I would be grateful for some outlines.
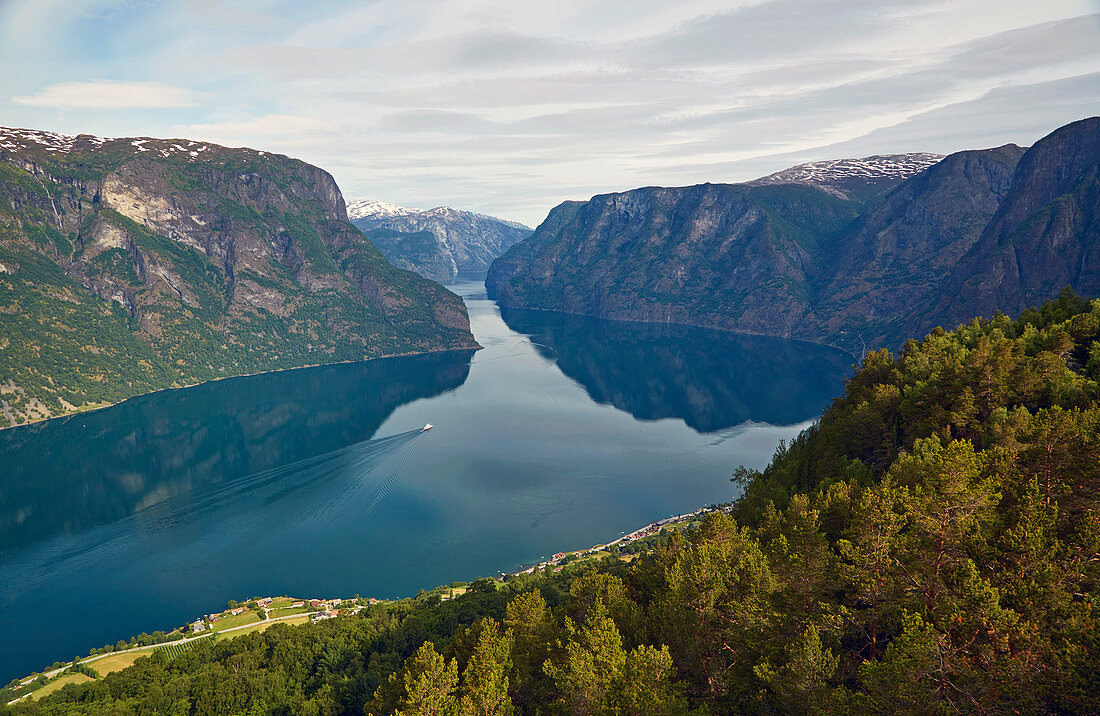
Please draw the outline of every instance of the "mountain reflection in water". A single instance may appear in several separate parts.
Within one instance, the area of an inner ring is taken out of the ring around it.
[[[551,312],[501,308],[502,318],[513,331],[529,335],[538,353],[554,361],[564,374],[582,385],[593,401],[616,407],[643,421],[677,417],[699,432],[714,432],[750,421],[784,425],[806,419],[806,405],[824,405],[839,394],[853,357],[843,351],[810,343],[669,324],[622,322]]]
[[[335,472],[308,468],[312,463],[349,458],[349,451],[373,452],[363,446],[399,405],[454,389],[467,378],[472,352],[467,351],[275,373],[216,382],[182,390],[163,391],[124,402],[111,408],[0,432],[0,452],[7,464],[0,476],[0,552],[61,533],[73,533],[140,514],[156,514],[155,507],[201,517],[204,499],[208,507],[239,498],[260,487],[272,488],[292,478],[298,489]]]

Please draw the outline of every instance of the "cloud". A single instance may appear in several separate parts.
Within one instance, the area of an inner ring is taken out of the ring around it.
[[[650,184],[676,185],[745,179],[815,159],[909,151],[951,151],[1012,141],[1027,143],[1100,107],[1100,20],[1094,0],[684,0],[557,0],[553,3],[518,3],[513,0],[339,0],[198,0],[136,4],[131,0],[74,0],[81,12],[61,12],[62,0],[0,0],[0,70],[17,101],[0,102],[6,121],[72,133],[87,132],[108,136],[180,136],[289,154],[330,170],[348,197],[367,196],[413,206],[455,205],[535,223],[558,201]],[[154,80],[169,88],[184,87],[181,108],[172,112],[50,112],[52,107],[75,106],[72,79],[89,76]]]
[[[265,149],[272,142],[297,145],[314,141],[319,137],[333,133],[337,130],[331,123],[310,117],[273,114],[245,119],[175,126],[175,133],[190,138],[218,143],[231,144],[252,140],[261,139]]]
[[[197,93],[188,89],[152,82],[141,82],[97,80],[93,81],[65,82],[48,85],[34,95],[13,97],[12,101],[21,105],[59,109],[121,110],[136,109],[175,109],[196,106],[198,99]]]

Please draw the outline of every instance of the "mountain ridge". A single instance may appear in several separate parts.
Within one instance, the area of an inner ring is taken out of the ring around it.
[[[648,187],[558,205],[532,235],[495,261],[486,278],[489,296],[512,308],[546,308],[620,319],[677,322],[816,341],[859,353],[878,347],[897,347],[906,339],[937,326],[1000,310],[1014,311],[1057,295],[1066,284],[1088,295],[1100,295],[1100,267],[1094,260],[1098,236],[1100,118],[1088,118],[1056,130],[1028,150],[1014,145],[953,153],[903,179],[898,177],[936,156],[926,154],[906,168],[895,160],[889,188],[871,197],[844,186],[850,173],[814,174],[802,166],[743,184]],[[690,216],[679,201],[714,187],[725,187],[706,213]],[[614,255],[623,244],[633,247],[620,266],[604,265],[598,257]],[[661,204],[644,198],[660,194],[681,197]],[[603,215],[597,222],[572,221],[595,212]],[[823,220],[824,206],[832,206],[833,220]],[[651,268],[639,275],[633,263]],[[844,166],[842,160],[817,165]]]

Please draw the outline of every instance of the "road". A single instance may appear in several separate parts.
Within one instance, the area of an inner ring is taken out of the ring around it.
[[[260,624],[285,620],[300,617],[308,612],[276,617],[265,616],[263,620],[202,635],[154,645],[140,646],[106,653],[81,660],[81,664],[91,664],[100,659],[113,655],[137,651],[148,650],[194,641],[200,639],[245,629],[253,628]],[[42,673],[47,679],[52,678],[68,668],[72,664],[68,664],[59,668]],[[7,703],[11,705],[32,694],[33,690]],[[20,686],[25,686],[36,680],[40,676],[35,676],[22,681]]]

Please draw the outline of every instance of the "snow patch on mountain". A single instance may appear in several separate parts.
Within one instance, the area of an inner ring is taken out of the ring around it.
[[[42,150],[59,154],[68,154],[77,149],[84,150],[95,150],[106,144],[118,141],[127,142],[139,153],[153,152],[164,158],[186,156],[189,162],[199,158],[201,152],[208,150],[211,145],[191,140],[163,140],[148,138],[140,138],[121,140],[84,134],[78,135],[67,135],[50,131],[26,129],[0,126],[0,151],[16,152]]]
[[[793,183],[826,185],[853,180],[906,179],[915,175],[943,159],[944,155],[929,153],[908,153],[889,155],[877,155],[861,158],[851,158],[804,163],[776,173],[747,182],[755,185]]]
[[[358,199],[349,202],[346,207],[349,220],[354,220],[367,217],[398,217],[421,213],[424,210],[404,207],[386,202],[367,199]]]
[[[446,206],[439,206],[429,209],[420,209],[405,207],[386,202],[369,199],[359,199],[350,201],[347,205],[348,219],[353,221],[364,218],[381,219],[416,216],[423,220],[437,219],[444,220],[455,220],[463,218],[476,218],[501,223],[514,228],[530,232],[531,228],[521,223],[485,214],[458,209]]]

